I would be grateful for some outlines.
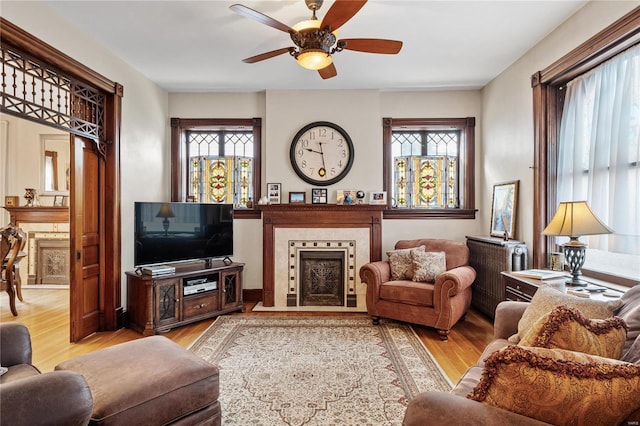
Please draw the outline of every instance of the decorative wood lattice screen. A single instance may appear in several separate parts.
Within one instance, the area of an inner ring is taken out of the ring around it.
[[[470,251],[470,265],[476,270],[477,276],[473,286],[472,304],[477,309],[493,319],[495,315],[495,309],[498,303],[505,300],[504,287],[502,280],[501,271],[507,271],[522,270],[527,268],[527,248],[525,244],[516,240],[505,241],[499,238],[485,237],[467,237],[467,245]]]
[[[1,74],[2,80],[0,96],[0,110],[4,113],[15,115],[64,130],[97,141],[104,142],[103,134],[105,97],[95,89],[71,78],[41,62],[11,47],[0,46]]]

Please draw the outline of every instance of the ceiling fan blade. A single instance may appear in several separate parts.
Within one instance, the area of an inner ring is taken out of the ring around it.
[[[293,31],[293,29],[287,25],[276,20],[255,10],[240,4],[234,4],[230,6],[230,9],[237,13],[254,20],[279,30],[286,32]]]
[[[322,79],[326,79],[334,77],[337,75],[337,71],[335,66],[334,63],[332,63],[326,67],[322,69],[318,70],[318,72]]]
[[[328,26],[331,28],[331,31],[335,31],[354,16],[367,2],[367,0],[335,0],[335,1],[327,12],[322,21],[321,28]]]
[[[338,41],[338,45],[344,44],[343,48],[347,50],[361,51],[362,52],[384,54],[396,54],[401,50],[403,43],[402,41],[384,39],[362,38],[353,38],[349,39],[342,39]]]
[[[282,54],[287,53],[292,49],[295,49],[292,47],[283,48],[263,53],[249,58],[243,59],[243,62],[248,63],[253,63],[268,59]]]

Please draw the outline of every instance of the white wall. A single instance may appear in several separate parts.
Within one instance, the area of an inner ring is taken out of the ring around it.
[[[480,164],[484,164],[484,176],[480,176],[480,198],[486,208],[480,210],[480,218],[483,223],[482,227],[489,230],[491,194],[494,184],[509,181],[520,180],[520,193],[516,237],[526,243],[530,250],[533,239],[533,165],[534,153],[533,130],[533,110],[532,91],[530,79],[532,74],[545,68],[636,7],[640,5],[640,1],[591,1],[524,55],[485,87],[482,92],[483,149],[480,154]]]
[[[123,271],[133,268],[133,202],[137,200],[156,201],[170,200],[170,177],[168,172],[170,164],[168,97],[167,93],[130,66],[112,54],[86,35],[70,27],[68,22],[49,10],[44,3],[33,1],[3,1],[1,13],[4,18],[109,79],[124,86],[124,96],[122,100],[121,154],[122,256]],[[126,279],[122,273],[122,287],[123,303],[126,307]]]

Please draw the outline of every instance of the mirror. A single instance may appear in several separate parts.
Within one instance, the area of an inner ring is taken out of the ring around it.
[[[69,195],[70,152],[69,139],[67,135],[41,135],[42,145],[42,166],[41,170],[42,182],[42,194],[55,195]]]

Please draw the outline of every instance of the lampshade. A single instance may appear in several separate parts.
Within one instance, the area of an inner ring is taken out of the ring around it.
[[[302,21],[292,26],[293,29],[298,32],[305,30],[312,29],[316,29],[320,28],[321,21],[317,19],[310,19],[312,20],[308,20]]]
[[[175,217],[175,215],[171,209],[170,205],[167,203],[163,203],[159,211],[156,216],[156,217],[160,217],[165,218]]]
[[[332,63],[332,58],[329,54],[324,51],[320,49],[306,49],[298,54],[296,58],[299,65],[307,69],[314,70],[318,70],[322,69],[326,67]]]
[[[550,222],[543,232],[543,235],[577,237],[587,235],[611,234],[613,231],[595,216],[585,201],[575,201],[573,202],[561,202],[555,214]]]

